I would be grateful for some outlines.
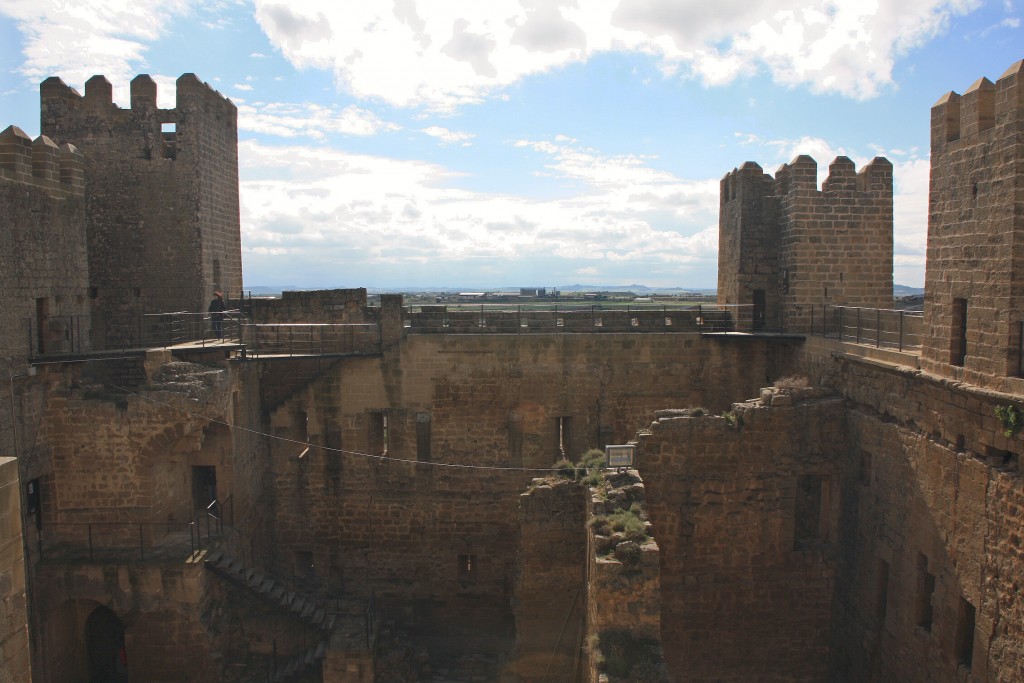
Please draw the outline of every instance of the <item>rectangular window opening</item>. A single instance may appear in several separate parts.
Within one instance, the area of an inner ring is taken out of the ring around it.
[[[860,484],[864,486],[870,487],[872,475],[872,456],[870,452],[866,450],[860,450]]]
[[[794,513],[794,550],[801,550],[811,547],[822,539],[822,510],[824,497],[821,475],[803,475],[798,478],[795,496]]]
[[[962,298],[953,299],[952,308],[951,335],[950,344],[950,364],[963,367],[967,353],[967,300]]]
[[[431,414],[428,412],[421,412],[416,414],[416,428],[417,460],[420,462],[431,462]]]
[[[382,455],[388,453],[388,418],[386,413],[382,411],[380,412],[373,412],[368,414],[369,425],[368,426],[368,444],[370,453]]]
[[[972,668],[974,645],[975,621],[975,607],[965,599],[961,598],[959,608],[955,645],[958,663],[968,669]]]
[[[935,590],[935,576],[928,571],[928,558],[922,554],[918,555],[918,592],[916,610],[916,618],[917,626],[928,632],[932,630],[933,618],[933,609],[932,600]]]
[[[890,564],[884,560],[879,559],[877,567],[875,601],[875,615],[876,619],[879,623],[883,623],[885,619],[887,609],[889,576]]]
[[[571,417],[567,416],[557,417],[556,427],[557,431],[557,458],[570,458],[571,450]]]

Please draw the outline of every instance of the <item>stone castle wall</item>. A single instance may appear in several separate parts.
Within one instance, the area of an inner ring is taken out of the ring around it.
[[[4,457],[0,461],[0,555],[0,669],[4,674],[4,680],[13,683],[30,683],[31,678],[26,580],[22,531],[21,494],[17,459]]]
[[[664,413],[638,441],[637,461],[647,489],[647,507],[661,554],[661,631],[669,667],[676,680],[748,680],[827,681],[835,575],[835,558],[841,539],[839,525],[839,463],[845,439],[843,402],[805,389],[797,391],[766,390],[760,399],[736,405],[728,417]]]
[[[995,414],[996,406],[1018,405],[1019,397],[952,382],[915,370],[843,354],[841,344],[814,339],[793,362],[846,397],[848,441],[841,461],[841,539],[837,570],[833,644],[833,681],[861,681],[879,677],[895,680],[962,681],[969,672],[973,680],[1012,681],[1024,673],[1024,614],[1016,606],[1016,585],[1024,569],[1019,531],[1024,490],[1017,458],[1024,447],[1019,434],[1008,438]]]
[[[1018,305],[1024,295],[1024,203],[1024,176],[1019,169],[1024,153],[1024,67],[1017,61],[995,84],[982,77],[961,96],[953,92],[942,97],[931,111],[931,169],[925,305],[926,338],[921,363],[929,372],[1021,394],[1024,382],[1012,380],[1024,376],[1024,319]]]
[[[314,573],[332,585],[364,595],[373,592],[385,611],[404,613],[406,621],[437,630],[472,628],[495,638],[511,637],[513,588],[520,540],[520,495],[532,478],[564,456],[576,461],[587,448],[625,441],[660,408],[702,404],[713,410],[723,410],[732,394],[754,394],[772,370],[763,341],[749,340],[739,344],[692,335],[607,335],[530,336],[410,335],[382,358],[345,359],[279,406],[270,416],[272,439],[274,548],[279,564],[311,560]],[[472,557],[474,571],[467,577],[461,563]],[[382,433],[386,415],[386,450]]]

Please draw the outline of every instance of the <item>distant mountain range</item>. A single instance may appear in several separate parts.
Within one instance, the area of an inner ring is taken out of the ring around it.
[[[571,292],[631,292],[639,294],[669,294],[696,293],[706,295],[715,295],[717,288],[653,287],[638,284],[624,285],[589,285],[573,284],[547,288],[549,292],[554,289],[564,293]],[[401,292],[417,293],[424,292],[460,292],[465,291],[510,292],[518,292],[521,286],[506,286],[495,288],[463,287],[437,286],[439,287],[423,287],[367,288],[368,293],[375,294]],[[300,291],[304,289],[327,289],[325,288],[312,288],[287,285],[283,286],[253,286],[246,288],[255,296],[265,296],[280,297],[283,291]],[[924,292],[924,288],[894,285],[894,297],[921,296]]]

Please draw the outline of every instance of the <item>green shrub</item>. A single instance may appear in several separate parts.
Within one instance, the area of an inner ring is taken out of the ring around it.
[[[574,480],[576,479],[577,471],[572,462],[565,458],[562,458],[554,464],[553,468],[557,476],[565,479]]]

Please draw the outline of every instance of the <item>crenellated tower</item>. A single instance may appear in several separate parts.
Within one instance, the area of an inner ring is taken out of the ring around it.
[[[88,264],[86,246],[83,155],[75,146],[67,143],[59,145],[43,134],[34,141],[17,126],[9,126],[0,133],[0,234],[0,285],[5,297],[0,313],[0,369],[9,369],[8,376],[22,370],[28,357],[36,351],[60,352],[69,350],[77,342],[76,335],[88,338]]]
[[[157,85],[149,75],[141,75],[132,80],[130,108],[121,108],[112,103],[112,85],[101,75],[87,80],[84,97],[53,76],[41,84],[41,128],[44,134],[71,142],[83,151],[86,161],[86,221],[89,245],[90,288],[94,330],[123,329],[123,322],[145,312],[204,311],[214,289],[224,290],[226,297],[238,296],[242,287],[237,159],[237,107],[191,73],[177,79],[175,108],[163,110],[157,106]]]
[[[922,354],[922,367],[933,373],[981,385],[1010,390],[1008,378],[1024,377],[1024,248],[1024,79],[1024,60],[1016,62],[994,83],[983,77],[970,86],[962,96],[952,91],[940,98],[931,111],[931,169],[925,303],[925,338]]]
[[[892,306],[892,263],[893,179],[891,162],[876,157],[858,173],[852,160],[840,156],[829,166],[829,175],[819,191],[817,184],[817,163],[805,154],[780,167],[774,180],[752,161],[726,175],[721,182],[719,256],[719,304],[753,304],[754,325],[796,332],[807,330],[811,322],[811,308],[823,304],[885,308]]]

